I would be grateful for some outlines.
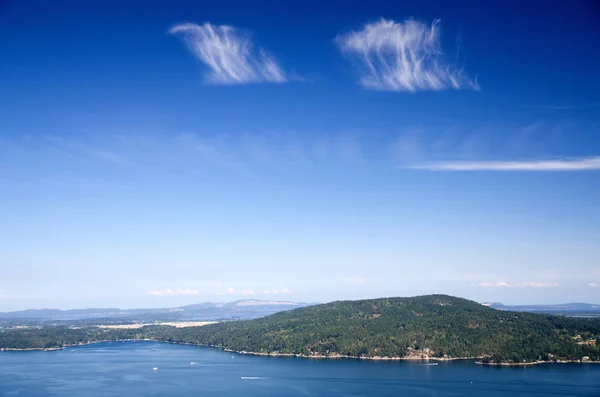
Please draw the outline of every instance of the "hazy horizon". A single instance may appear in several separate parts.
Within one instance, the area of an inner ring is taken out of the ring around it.
[[[600,87],[599,12],[590,1],[556,2],[545,8],[537,2],[464,1],[462,6],[443,1],[386,1],[284,4],[280,2],[205,4],[174,0],[167,7],[147,6],[142,2],[9,1],[0,2],[0,40],[4,60],[0,65],[0,312],[33,308],[166,307],[206,301],[232,301],[247,298],[325,302],[335,300],[442,293],[474,300],[515,304],[600,303]]]
[[[420,295],[411,295],[409,296],[367,296],[358,298],[334,299],[326,301],[318,301],[269,298],[262,299],[256,298],[244,298],[232,300],[201,300],[195,301],[191,299],[178,301],[182,303],[159,306],[154,306],[147,302],[142,302],[142,306],[131,306],[129,307],[116,305],[112,306],[85,306],[63,307],[52,307],[48,306],[40,307],[30,307],[18,309],[0,310],[0,313],[17,312],[28,310],[60,310],[64,311],[73,310],[98,309],[118,309],[123,310],[146,309],[165,309],[205,303],[218,304],[229,304],[244,301],[249,301],[254,300],[266,302],[288,302],[294,304],[302,303],[315,304],[323,304],[330,303],[335,301],[369,299],[390,298],[402,298],[418,296]],[[525,306],[534,305],[554,305],[583,303],[597,305],[599,303],[593,302],[584,302],[564,301],[547,303],[531,302],[517,302],[511,303],[489,300],[474,300],[479,303],[499,303],[508,306],[517,306],[521,305]],[[462,296],[455,296],[458,297],[473,300]],[[423,294],[427,296],[432,294]]]

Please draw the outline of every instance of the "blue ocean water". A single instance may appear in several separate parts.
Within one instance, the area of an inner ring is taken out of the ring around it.
[[[466,361],[441,362],[437,365],[426,365],[420,362],[389,362],[339,359],[329,360],[248,356],[224,352],[216,349],[149,342],[117,342],[96,344],[57,351],[0,352],[0,396],[73,396],[94,397],[117,396],[242,396],[247,397],[270,396],[493,396],[600,396],[600,364],[549,364],[523,368],[489,367]]]

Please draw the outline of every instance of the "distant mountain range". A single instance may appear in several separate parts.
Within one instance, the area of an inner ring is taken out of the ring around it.
[[[600,305],[596,304],[580,303],[572,303],[549,305],[507,305],[497,302],[492,302],[490,303],[481,303],[485,306],[500,310],[516,311],[521,312],[542,313],[571,316],[574,317],[600,317]]]
[[[240,300],[234,302],[218,303],[207,302],[177,307],[167,308],[133,309],[105,308],[74,309],[70,310],[48,309],[33,309],[0,313],[0,320],[16,320],[32,322],[65,321],[83,321],[88,322],[92,320],[96,321],[100,320],[114,322],[145,321],[200,321],[230,319],[250,319],[265,316],[278,312],[312,305],[312,303],[284,301]]]
[[[166,308],[132,309],[106,308],[97,308],[62,310],[56,309],[33,309],[0,313],[0,322],[46,323],[50,322],[67,323],[116,323],[139,322],[178,321],[203,321],[237,319],[252,319],[266,316],[279,312],[313,305],[317,303],[247,299],[233,302],[206,302],[176,307]],[[600,317],[600,305],[584,303],[573,303],[550,305],[507,305],[497,302],[485,302],[481,304],[494,309],[520,312],[543,313],[562,315],[573,317]]]

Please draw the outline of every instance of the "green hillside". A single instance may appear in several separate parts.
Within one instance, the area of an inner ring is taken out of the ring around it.
[[[442,358],[475,357],[489,356],[484,361],[513,362],[560,359],[577,360],[585,356],[593,360],[600,360],[600,350],[591,344],[600,336],[600,319],[583,319],[495,310],[469,300],[443,295],[431,295],[408,298],[389,298],[354,301],[341,301],[279,313],[263,318],[249,321],[222,323],[199,328],[182,329],[176,336],[181,341],[219,346],[238,351],[311,355],[344,355],[360,357],[421,357],[425,355]]]

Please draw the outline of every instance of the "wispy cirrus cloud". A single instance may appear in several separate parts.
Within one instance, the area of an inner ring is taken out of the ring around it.
[[[165,290],[160,290],[152,291],[151,294],[157,296],[161,296],[182,295],[198,295],[199,292],[195,289],[163,289]]]
[[[182,179],[196,181],[211,172],[224,172],[228,175],[282,174],[327,167],[362,167],[368,164],[367,154],[364,150],[365,137],[350,133],[332,133],[268,131],[245,133],[224,132],[220,133],[132,133],[80,134],[76,136],[60,138],[45,135],[32,138],[0,136],[0,158],[8,166],[0,167],[0,181],[10,181],[15,184],[67,185],[71,188],[100,189],[108,188],[128,189],[137,184],[148,181]],[[36,158],[38,167],[28,167],[32,158]]]
[[[224,25],[218,26],[207,23],[201,25],[190,23],[178,24],[169,30],[171,34],[181,35],[190,51],[210,69],[205,77],[207,83],[218,84],[243,84],[264,82],[283,83],[288,80],[286,74],[274,58],[261,48],[255,48],[249,35],[236,28]]]
[[[361,70],[360,85],[368,89],[394,91],[406,91],[458,89],[479,89],[477,81],[468,77],[462,70],[448,61],[441,50],[440,35],[440,20],[436,20],[430,25],[411,19],[402,22],[382,19],[377,22],[365,25],[362,30],[345,33],[337,37],[336,41],[342,51],[357,60]]]
[[[569,159],[545,160],[517,161],[459,161],[437,162],[427,163],[409,166],[409,168],[416,169],[434,171],[577,171],[600,170],[600,156],[592,157]]]

